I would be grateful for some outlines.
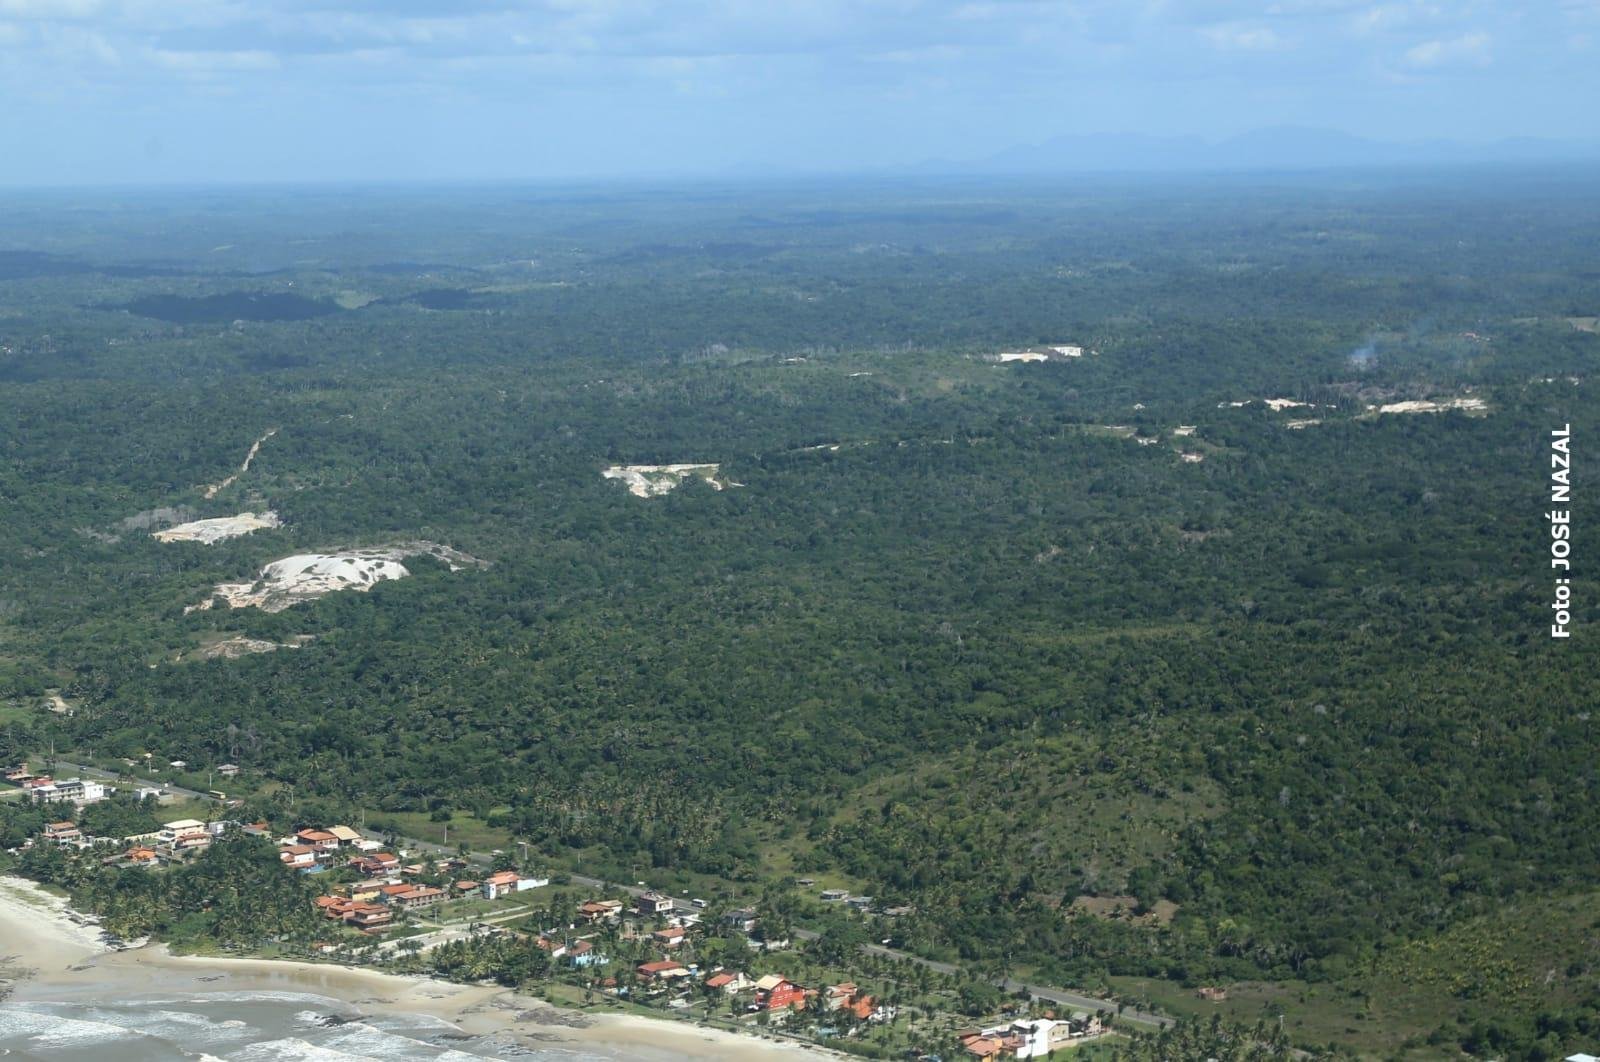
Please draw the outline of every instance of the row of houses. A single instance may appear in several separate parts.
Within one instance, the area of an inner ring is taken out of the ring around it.
[[[1105,1031],[1098,1016],[1089,1015],[1058,1020],[1053,1018],[1022,1018],[1005,1025],[958,1032],[957,1037],[967,1055],[976,1059],[1025,1059],[1045,1057],[1057,1050],[1066,1049]]]
[[[127,850],[106,860],[108,864],[149,865],[181,858],[195,850],[204,848],[229,828],[242,827],[240,823],[228,821],[205,822],[187,819],[164,823],[159,830],[121,837],[87,837],[73,821],[64,821],[46,824],[41,836],[44,842],[85,848],[97,845],[125,844],[130,846]],[[257,824],[255,828],[265,831],[265,824]],[[243,826],[247,831],[253,827]]]
[[[753,1001],[745,1008],[751,1012],[770,1012],[803,1010],[820,995],[822,1009],[827,1012],[847,1011],[862,1021],[893,1021],[894,1010],[879,1004],[874,997],[851,982],[828,986],[819,993],[779,974],[769,974],[753,981],[743,972],[718,968],[703,975],[702,984],[706,990],[730,996],[751,992]],[[663,959],[639,964],[634,970],[641,981],[657,989],[690,982],[696,975],[693,969],[675,960]]]

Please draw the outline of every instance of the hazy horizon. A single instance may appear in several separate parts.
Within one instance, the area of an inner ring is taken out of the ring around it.
[[[220,0],[0,0],[0,139],[11,147],[0,184],[32,187],[169,183],[510,181],[875,173],[922,167],[964,169],[1059,137],[1183,138],[1212,145],[1264,130],[1323,130],[1392,146],[1444,140],[1468,145],[1529,138],[1571,155],[1600,141],[1600,2],[1565,0],[1531,12],[1511,3],[1180,0],[1060,3],[1007,0],[890,0],[773,5],[741,0],[666,3],[647,0],[549,0],[537,3],[335,0],[238,5]],[[1164,168],[1160,151],[1132,168]],[[1274,163],[1271,143],[1251,163]],[[1337,144],[1313,153],[1337,158]]]

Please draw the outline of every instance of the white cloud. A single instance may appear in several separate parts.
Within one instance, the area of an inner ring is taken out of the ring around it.
[[[1482,32],[1473,32],[1449,39],[1427,41],[1416,45],[1407,50],[1404,55],[1405,64],[1416,69],[1429,69],[1457,65],[1487,65],[1490,60],[1490,35]]]
[[[214,51],[184,51],[157,49],[150,54],[153,61],[166,69],[187,73],[206,73],[232,71],[270,70],[278,68],[280,64],[277,56],[270,52],[258,50]]]
[[[100,0],[0,0],[0,17],[39,20],[77,20],[89,17],[99,12],[102,7]]]
[[[1270,27],[1250,24],[1230,23],[1204,27],[1199,31],[1201,36],[1215,48],[1232,51],[1279,51],[1290,47],[1289,42]]]

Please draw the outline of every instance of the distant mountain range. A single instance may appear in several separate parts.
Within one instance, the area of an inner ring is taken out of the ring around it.
[[[1511,138],[1481,144],[1439,139],[1403,142],[1378,141],[1332,130],[1274,126],[1216,142],[1193,136],[1168,137],[1139,134],[1095,134],[1060,136],[1035,145],[1019,145],[982,159],[931,165],[957,173],[1040,173],[1102,171],[1255,171],[1499,163],[1517,164],[1565,161],[1600,161],[1600,141],[1563,141],[1532,138]]]

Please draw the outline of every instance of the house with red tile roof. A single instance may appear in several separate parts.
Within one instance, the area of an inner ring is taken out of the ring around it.
[[[777,974],[770,974],[757,981],[755,1002],[758,1008],[766,1010],[777,1010],[789,1008],[799,1009],[805,1006],[805,991],[803,987]]]
[[[636,967],[636,972],[641,979],[646,981],[660,983],[675,979],[689,976],[689,971],[681,964],[672,960],[663,960],[644,963]]]

